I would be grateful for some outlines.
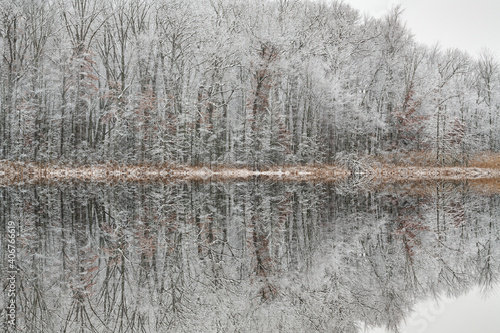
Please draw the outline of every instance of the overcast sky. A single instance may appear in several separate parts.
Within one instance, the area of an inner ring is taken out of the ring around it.
[[[403,18],[414,35],[416,40],[430,46],[438,42],[443,48],[455,47],[475,56],[485,47],[496,55],[497,59],[500,59],[500,0],[344,0],[348,4],[364,13],[377,17],[381,17],[395,5],[400,4],[404,10]]]

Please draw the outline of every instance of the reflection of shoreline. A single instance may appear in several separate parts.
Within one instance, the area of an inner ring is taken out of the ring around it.
[[[40,165],[6,162],[0,162],[0,184],[7,185],[13,185],[26,182],[33,183],[60,181],[83,181],[106,182],[122,181],[127,182],[145,182],[185,180],[192,180],[201,181],[205,180],[218,181],[241,179],[248,179],[257,177],[277,181],[307,181],[318,182],[343,180],[349,177],[363,178],[369,181],[411,181],[434,180],[500,180],[500,169],[471,167],[378,167],[374,168],[368,167],[348,169],[328,165],[310,166],[280,166],[257,170],[246,168],[216,167],[211,169],[206,167],[189,167],[146,165],[117,165],[101,164],[87,166],[71,167],[52,165]]]

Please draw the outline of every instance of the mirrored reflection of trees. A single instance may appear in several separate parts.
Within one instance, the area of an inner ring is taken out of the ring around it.
[[[0,221],[14,221],[21,226],[18,240],[19,254],[18,327],[20,332],[234,332],[297,332],[314,331],[357,332],[359,325],[384,326],[395,329],[419,300],[442,295],[456,296],[477,285],[487,290],[497,283],[500,257],[498,223],[500,200],[498,195],[481,196],[469,190],[467,184],[439,183],[424,186],[417,190],[398,186],[349,194],[339,193],[337,185],[256,182],[149,184],[101,186],[87,184],[32,185],[1,189]],[[2,266],[7,262],[3,251]]]

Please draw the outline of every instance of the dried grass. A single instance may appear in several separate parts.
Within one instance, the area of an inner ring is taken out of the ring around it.
[[[391,153],[383,154],[372,157],[374,164],[378,164],[387,166],[398,167],[406,166],[419,167],[434,167],[438,166],[436,159],[436,153],[431,151],[417,151],[413,152],[409,152]]]
[[[253,170],[249,168],[236,168],[218,167],[211,169],[204,167],[185,167],[172,170],[171,177],[188,180],[222,180],[245,179],[258,177],[262,179],[281,181],[309,181],[313,182],[324,181],[332,181],[342,179],[348,177],[351,173],[346,169],[339,168],[329,165],[321,166],[292,166],[266,167],[261,170]]]
[[[369,177],[373,179],[383,179],[411,181],[422,180],[458,180],[483,179],[500,178],[500,169],[496,169],[472,167],[408,167],[386,166],[384,167],[372,168],[367,175]]]
[[[382,154],[370,158],[374,165],[381,165],[389,167],[403,167],[407,166],[416,167],[425,167],[458,166],[459,162],[468,161],[465,165],[460,165],[462,166],[493,169],[500,169],[500,153],[484,152],[468,157],[462,156],[456,156],[453,158],[454,164],[453,163],[442,165],[437,161],[435,152],[431,151],[413,151],[415,152],[393,153]]]
[[[146,164],[136,165],[124,165],[112,164],[70,167],[54,165],[28,164],[0,161],[0,184],[7,185],[27,183],[34,183],[58,181],[86,181],[110,183],[115,182],[169,182],[182,180],[191,181],[220,181],[246,179],[257,177],[270,180],[329,181],[345,178],[351,174],[348,170],[329,166],[306,166],[270,167],[263,170],[252,170],[248,168],[234,168],[218,166],[212,169],[205,167],[196,167],[165,165],[150,165]]]
[[[475,167],[482,168],[487,168],[500,169],[500,154],[498,153],[482,153],[484,154],[479,154],[475,156],[471,159],[470,165]]]
[[[382,158],[365,158],[363,171],[356,174],[347,169],[332,165],[287,165],[263,167],[260,171],[245,167],[215,166],[211,168],[205,167],[194,167],[166,164],[159,165],[153,164],[146,164],[126,165],[113,163],[82,166],[67,166],[51,164],[39,164],[5,161],[0,161],[0,185],[62,181],[86,181],[110,183],[115,182],[163,182],[186,181],[221,181],[244,180],[255,178],[277,181],[291,181],[328,182],[342,180],[352,177],[357,178],[366,178],[372,182],[394,182],[398,181],[413,182],[433,180],[483,180],[476,183],[483,188],[490,188],[496,191],[500,186],[500,154],[483,154],[474,158],[469,167],[437,167],[430,164],[430,153],[420,152],[397,157],[388,154]],[[399,162],[393,164],[389,160]],[[410,161],[415,164],[409,166]]]

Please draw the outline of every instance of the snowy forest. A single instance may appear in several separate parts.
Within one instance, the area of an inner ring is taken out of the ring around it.
[[[393,332],[411,312],[417,302],[443,296],[458,297],[478,285],[485,294],[497,288],[500,270],[500,255],[498,219],[500,212],[500,195],[493,193],[479,192],[469,183],[437,182],[424,185],[396,184],[367,191],[343,191],[339,184],[248,182],[180,182],[169,184],[116,184],[112,186],[78,183],[39,184],[20,187],[0,188],[0,222],[14,221],[19,231],[18,243],[17,332],[359,332],[363,325],[388,327]],[[0,265],[3,272],[8,260],[3,250]],[[5,247],[5,229],[1,228],[0,246]],[[3,296],[0,302],[2,312],[6,309]]]
[[[389,153],[430,151],[439,164],[463,162],[474,152],[496,151],[500,148],[499,103],[499,68],[496,58],[486,50],[476,58],[459,50],[422,45],[416,42],[402,18],[399,6],[382,19],[365,17],[346,4],[336,1],[276,0],[115,0],[109,1],[87,0],[0,0],[0,159],[42,162],[92,163],[114,161],[122,163],[168,163],[192,165],[247,165],[255,167],[278,164],[333,163],[338,154],[381,155]]]
[[[16,318],[0,324],[4,332],[303,332],[358,332],[365,327],[383,327],[395,333],[419,302],[445,296],[454,298],[478,288],[486,295],[498,288],[500,269],[500,116],[500,64],[487,48],[477,55],[417,43],[403,19],[404,8],[395,7],[382,19],[365,16],[342,1],[283,0],[0,0],[0,249],[0,265],[4,294],[0,299],[0,316]]]

